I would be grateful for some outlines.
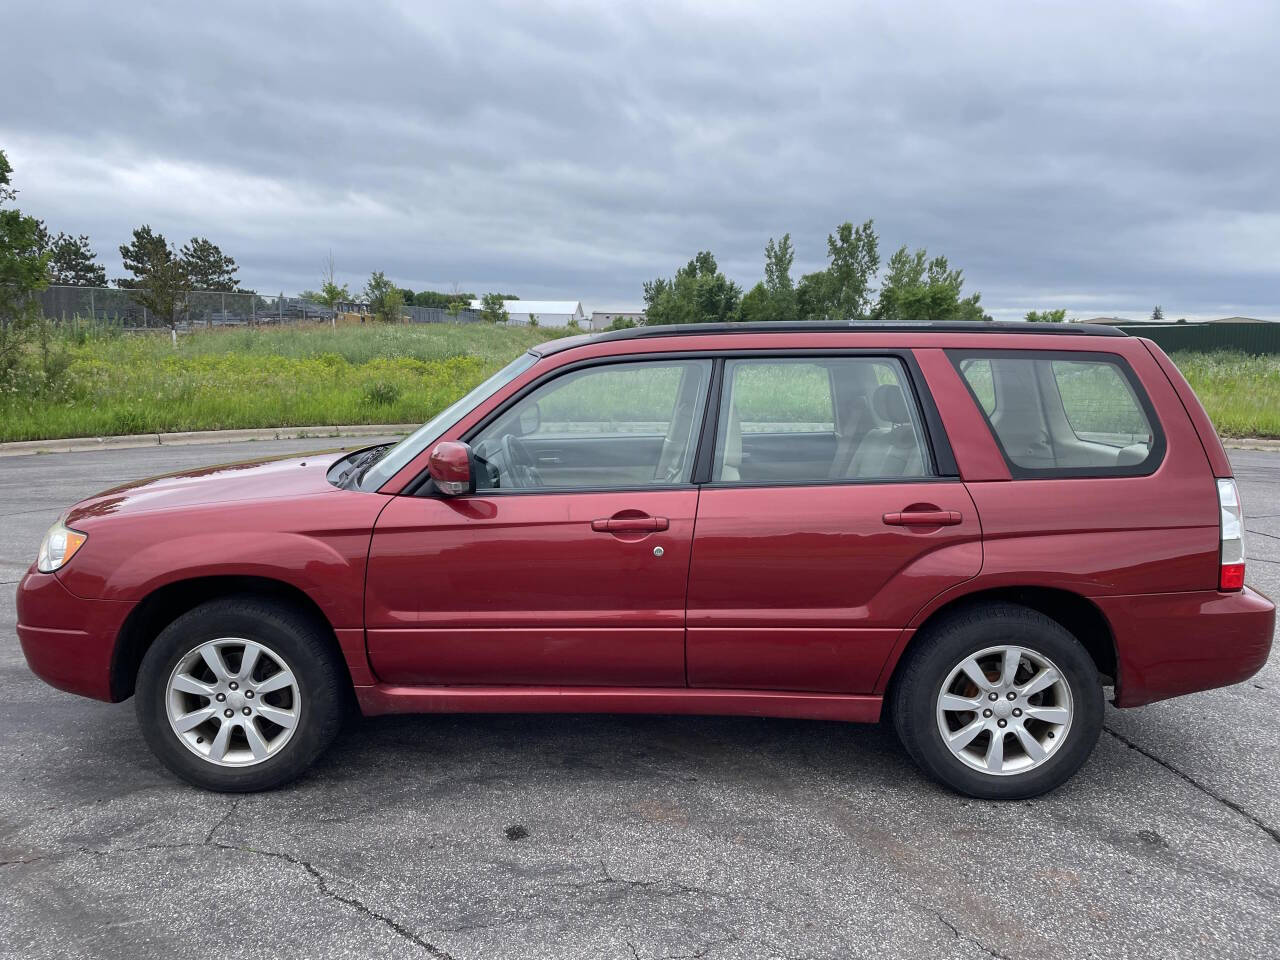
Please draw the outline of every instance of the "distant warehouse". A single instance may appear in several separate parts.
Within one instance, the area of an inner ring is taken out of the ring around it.
[[[574,320],[580,325],[585,326],[586,315],[580,301],[554,301],[504,300],[504,307],[509,315],[509,323],[517,325],[529,325],[531,315],[536,317],[538,325],[564,327]],[[478,311],[483,308],[482,300],[471,300],[471,308]]]

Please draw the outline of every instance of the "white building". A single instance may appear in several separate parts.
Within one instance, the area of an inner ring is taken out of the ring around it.
[[[536,317],[538,325],[561,327],[567,326],[573,318],[581,327],[586,328],[586,315],[580,301],[557,301],[503,300],[504,306],[510,317],[509,324],[529,325],[531,315]],[[482,301],[478,299],[471,301],[471,308],[478,311],[484,307]]]

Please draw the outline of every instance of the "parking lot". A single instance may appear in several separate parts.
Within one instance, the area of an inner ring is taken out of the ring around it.
[[[1263,672],[1245,684],[1127,711],[1108,710],[1105,732],[1089,765],[1063,789],[1036,801],[998,804],[963,799],[927,782],[907,760],[888,727],[760,719],[585,716],[422,716],[356,720],[303,780],[279,792],[235,798],[201,792],[173,780],[144,748],[130,703],[107,705],[56,692],[28,673],[14,633],[14,590],[48,525],[74,500],[121,481],[176,469],[325,446],[315,440],[121,450],[0,459],[0,913],[0,955],[19,957],[512,957],[672,958],[681,957],[1256,957],[1280,955],[1280,672],[1275,654]],[[1280,596],[1280,453],[1231,451],[1248,518],[1249,581],[1271,597]]]

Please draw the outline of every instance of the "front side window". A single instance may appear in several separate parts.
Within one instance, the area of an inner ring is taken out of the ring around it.
[[[712,366],[711,360],[672,360],[616,363],[572,371],[544,383],[508,407],[470,440],[479,462],[477,489],[620,489],[690,482],[696,441],[696,425],[700,423]]]
[[[1162,456],[1162,440],[1149,405],[1135,376],[1121,358],[1112,355],[1006,351],[951,351],[952,358],[985,416],[1015,476],[1083,476],[1138,475],[1152,472]]]
[[[825,357],[817,358],[727,359],[712,472],[712,482],[747,483],[797,483],[869,481],[932,476],[932,470],[919,413],[901,362],[891,357]]]

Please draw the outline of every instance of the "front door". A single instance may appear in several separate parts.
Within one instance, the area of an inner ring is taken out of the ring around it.
[[[939,592],[978,573],[982,556],[978,514],[962,482],[938,476],[905,366],[897,357],[844,356],[727,360],[711,480],[701,490],[690,578],[687,623],[688,683],[694,687],[750,688],[857,693],[871,693],[889,651],[914,613]]]
[[[477,492],[457,497],[396,497],[379,516],[371,547],[366,603],[369,657],[375,673],[385,682],[415,684],[683,686],[684,682],[684,607],[698,492],[691,482],[693,452],[710,376],[710,360],[609,362],[554,375],[517,399],[468,439],[481,462]]]

